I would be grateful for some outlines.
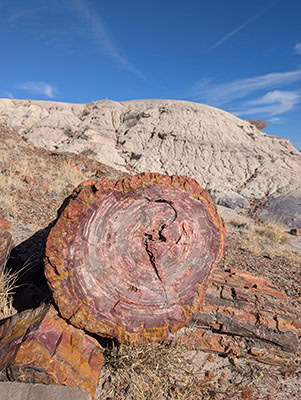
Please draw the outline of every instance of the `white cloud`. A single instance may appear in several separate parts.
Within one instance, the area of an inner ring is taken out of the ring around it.
[[[240,116],[254,114],[268,114],[272,116],[282,114],[292,110],[301,100],[301,96],[299,93],[291,91],[282,91],[274,90],[276,91],[269,92],[263,96],[254,100],[245,103],[246,109],[234,113]]]
[[[36,94],[41,94],[46,97],[51,98],[55,97],[55,96],[58,92],[55,87],[47,83],[39,81],[30,81],[32,82],[27,82],[17,85],[16,87],[29,93]]]
[[[283,121],[283,119],[279,117],[273,117],[269,119],[268,122],[273,123],[282,123]]]
[[[12,93],[8,91],[4,91],[6,92],[3,92],[3,96],[6,98],[14,99],[12,98],[14,97]]]
[[[29,16],[31,16],[37,11],[34,9],[19,9],[19,10],[11,14],[6,20],[8,22],[16,22],[17,20],[25,18]]]
[[[232,36],[244,29],[246,26],[253,22],[265,13],[279,1],[280,0],[276,0],[276,1],[261,11],[250,18],[233,30],[231,31],[227,34],[221,39],[217,42],[211,47],[213,49],[219,46],[226,41]]]
[[[272,73],[255,77],[232,81],[232,82],[219,85],[211,85],[208,82],[204,84],[203,79],[194,85],[187,97],[193,99],[204,101],[204,100],[208,103],[216,106],[229,103],[234,100],[242,98],[258,90],[271,89],[277,88],[294,82],[301,81],[301,69],[293,71],[278,73]]]
[[[85,0],[75,0],[76,10],[79,15],[87,21],[90,26],[93,33],[95,39],[110,56],[115,59],[124,67],[141,78],[144,78],[143,74],[134,65],[130,63],[126,56],[121,54],[121,53],[117,48],[112,37],[106,28],[104,23],[99,15],[93,10],[89,7]]]
[[[297,43],[294,48],[295,54],[301,55],[301,43]]]

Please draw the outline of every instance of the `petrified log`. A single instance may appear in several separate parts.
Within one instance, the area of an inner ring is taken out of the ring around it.
[[[293,307],[289,306],[287,297],[284,292],[278,290],[273,284],[261,277],[257,277],[248,272],[235,269],[226,270],[216,269],[212,275],[210,285],[207,290],[205,300],[201,305],[199,312],[194,315],[189,325],[194,328],[184,334],[178,340],[183,343],[193,344],[200,349],[229,355],[235,357],[246,357],[269,364],[280,365],[286,364],[291,357],[298,349],[298,339],[301,335],[301,310]]]
[[[71,386],[80,388],[88,392],[94,398],[101,368],[103,364],[102,348],[97,341],[65,321],[59,316],[53,306],[43,304],[39,308],[22,312],[4,320],[0,326],[0,370],[4,376],[10,380],[31,383],[58,384]]]
[[[174,332],[188,323],[192,314],[197,312],[203,299],[212,268],[221,258],[224,246],[225,228],[208,193],[193,179],[184,177],[163,175],[155,173],[146,173],[116,181],[89,181],[82,184],[74,191],[67,205],[61,213],[47,240],[45,263],[45,273],[62,316],[76,326],[103,336],[113,336],[126,343],[144,343],[160,341],[168,336],[168,331]]]

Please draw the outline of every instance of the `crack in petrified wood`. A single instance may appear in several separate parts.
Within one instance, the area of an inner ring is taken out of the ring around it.
[[[92,181],[81,185],[74,192],[68,205],[62,212],[48,238],[45,262],[45,272],[62,315],[74,325],[102,335],[115,336],[120,340],[128,342],[148,342],[161,340],[168,336],[168,331],[175,331],[186,324],[198,309],[212,269],[222,255],[225,229],[207,192],[200,187],[195,180],[184,177],[173,177],[149,173],[127,178],[117,181]]]
[[[144,244],[146,251],[149,256],[149,258],[150,262],[153,267],[156,274],[160,282],[162,283],[162,280],[159,274],[156,264],[156,259],[149,247],[149,241],[154,241],[153,236],[154,235],[146,234],[145,235],[146,239],[144,240]]]

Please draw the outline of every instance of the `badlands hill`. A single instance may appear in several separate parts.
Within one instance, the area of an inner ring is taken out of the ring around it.
[[[271,210],[285,217],[285,222],[292,227],[301,227],[301,216],[298,207],[301,197],[301,153],[292,146],[289,140],[268,135],[258,130],[255,126],[224,111],[208,106],[189,102],[170,100],[141,100],[118,102],[103,100],[87,104],[73,104],[42,101],[0,99],[0,123],[14,129],[26,140],[39,147],[60,152],[69,152],[83,154],[116,169],[132,173],[150,171],[194,177],[204,187],[208,190],[217,203],[232,208],[246,208],[261,201],[268,207],[260,214],[267,217]]]

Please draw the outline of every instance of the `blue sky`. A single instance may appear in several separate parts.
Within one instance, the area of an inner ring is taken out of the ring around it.
[[[301,149],[301,0],[155,0],[149,1],[125,0],[16,0],[0,1],[0,40],[1,48],[0,71],[0,97],[47,100],[84,103],[107,98],[117,101],[146,98],[163,98],[187,100],[212,105],[245,118],[265,119],[269,124],[265,131],[270,134],[289,138],[296,148]]]

